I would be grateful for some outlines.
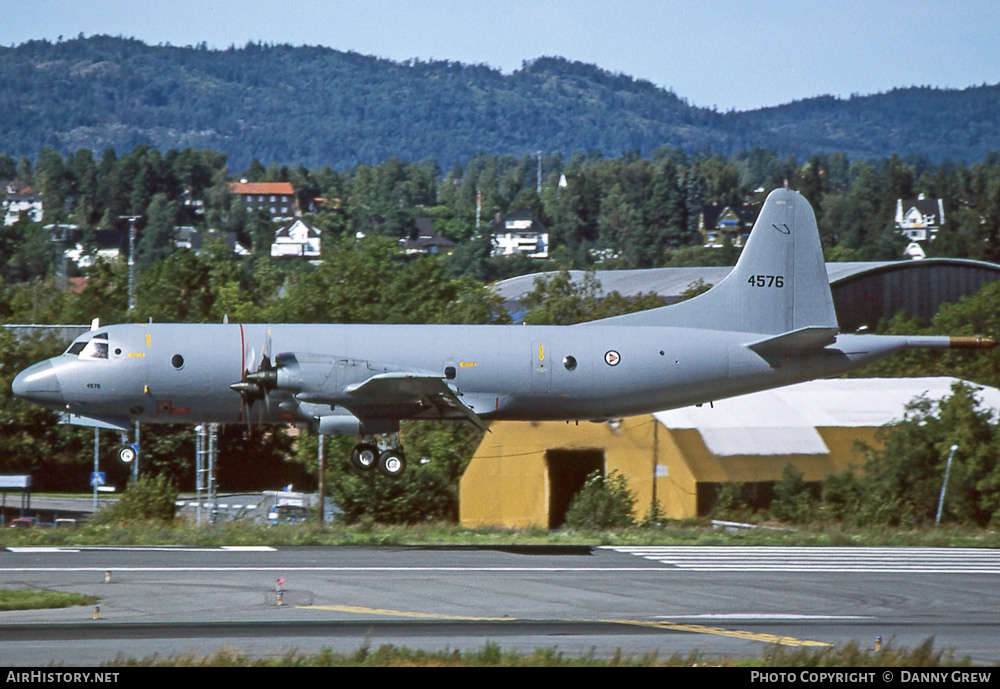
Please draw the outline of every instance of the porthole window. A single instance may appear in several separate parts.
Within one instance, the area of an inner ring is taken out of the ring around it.
[[[570,371],[574,370],[577,366],[577,360],[572,356],[567,356],[563,358],[562,362],[565,368]]]
[[[175,354],[171,359],[171,365],[176,369],[181,369],[184,365],[184,361],[183,357],[179,354]]]
[[[455,379],[456,375],[456,370],[454,366],[447,366],[445,369],[445,377],[449,380]]]

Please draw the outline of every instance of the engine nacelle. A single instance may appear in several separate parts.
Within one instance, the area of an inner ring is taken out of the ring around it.
[[[364,360],[305,353],[283,353],[276,356],[273,374],[274,388],[294,394],[300,402],[322,402],[337,404],[344,396],[343,390],[351,385],[362,383],[374,375],[389,371],[391,367]]]
[[[399,420],[389,419],[360,419],[350,414],[332,414],[319,417],[316,423],[317,432],[322,435],[353,436],[378,435],[399,432]]]

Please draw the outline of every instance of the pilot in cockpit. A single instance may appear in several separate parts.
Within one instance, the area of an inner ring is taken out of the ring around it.
[[[100,333],[87,341],[78,341],[73,343],[66,352],[67,355],[78,355],[78,359],[108,359],[109,345],[106,333]]]

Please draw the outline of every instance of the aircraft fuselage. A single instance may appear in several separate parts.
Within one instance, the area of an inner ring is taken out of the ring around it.
[[[484,419],[523,420],[582,420],[618,417],[690,405],[828,375],[852,368],[855,357],[833,348],[770,362],[745,346],[761,336],[748,333],[660,327],[617,327],[394,325],[129,324],[100,328],[107,337],[106,354],[73,350],[28,369],[18,379],[15,389],[54,409],[89,417],[158,423],[212,422],[237,423],[249,416],[268,422],[306,422],[353,407],[349,388],[382,371],[417,372],[444,378],[466,406]],[[268,339],[276,360],[293,351],[302,370],[299,379],[279,377],[275,402],[263,410],[247,406],[231,388],[254,364]],[[431,419],[416,406],[406,416]],[[95,333],[87,333],[78,342],[89,341]],[[398,406],[385,416],[398,415]],[[377,408],[367,414],[379,417]]]

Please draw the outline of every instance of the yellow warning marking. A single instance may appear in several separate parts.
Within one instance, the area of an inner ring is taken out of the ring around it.
[[[309,609],[366,614],[373,614],[388,615],[408,618],[458,620],[469,621],[513,621],[514,618],[505,618],[450,615],[415,612],[342,605],[321,606],[296,606],[297,609]]]
[[[539,360],[544,360],[543,345],[539,344],[539,354],[538,356]]]
[[[834,645],[830,643],[762,633],[757,633],[739,630],[730,630],[691,624],[679,624],[667,621],[656,622],[633,620],[604,620],[608,622],[613,622],[685,632],[725,636],[788,646],[817,646],[828,647]]]
[[[130,352],[128,356],[131,358],[140,357],[144,357],[144,353],[138,352]]]
[[[145,336],[146,344],[147,348],[148,347],[150,346],[151,336],[148,332]]]
[[[460,367],[476,367],[478,363],[474,362],[460,362]]]

